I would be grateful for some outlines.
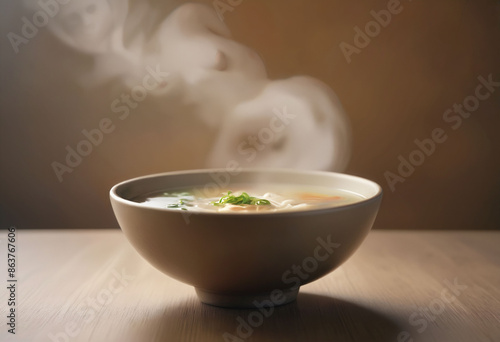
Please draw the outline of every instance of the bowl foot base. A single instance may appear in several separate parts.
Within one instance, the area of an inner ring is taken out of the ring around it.
[[[199,288],[195,288],[198,297],[202,303],[225,308],[242,308],[255,309],[273,307],[287,304],[296,300],[300,288],[287,289],[283,290],[280,289],[265,293],[251,294],[233,294],[209,292]]]

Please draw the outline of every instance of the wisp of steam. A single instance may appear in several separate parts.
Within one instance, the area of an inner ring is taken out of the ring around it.
[[[350,156],[350,132],[347,118],[335,93],[324,83],[311,77],[299,76],[278,80],[269,80],[263,61],[256,52],[232,39],[230,30],[211,7],[194,3],[185,3],[172,10],[166,18],[159,21],[159,25],[152,28],[147,19],[158,14],[144,2],[135,3],[115,0],[68,0],[58,2],[58,13],[51,18],[48,27],[54,36],[75,50],[94,59],[93,73],[80,76],[79,81],[84,86],[91,87],[118,76],[131,87],[143,76],[145,66],[153,66],[169,74],[165,83],[153,91],[153,95],[164,99],[165,112],[169,112],[169,106],[176,106],[175,115],[182,115],[183,106],[196,109],[196,117],[214,132],[213,144],[205,162],[206,167],[225,167],[230,163],[246,167],[276,167],[344,171]],[[37,1],[25,1],[29,8],[39,9]],[[140,29],[144,29],[143,34],[130,34]]]

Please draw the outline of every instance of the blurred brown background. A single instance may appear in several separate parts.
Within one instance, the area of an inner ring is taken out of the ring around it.
[[[500,87],[496,87],[488,99],[479,101],[479,107],[455,130],[443,118],[444,112],[474,95],[481,76],[500,82],[500,3],[496,1],[402,1],[387,27],[383,27],[359,53],[353,53],[349,64],[339,46],[343,42],[354,45],[355,26],[361,28],[374,19],[370,11],[387,9],[388,1],[303,1],[244,0],[223,16],[236,40],[254,48],[262,55],[272,79],[301,74],[316,77],[331,86],[340,98],[352,124],[353,146],[351,161],[346,172],[372,179],[383,186],[385,193],[383,204],[374,228],[395,229],[500,229]],[[0,5],[2,38],[0,43],[1,177],[1,226],[15,225],[19,228],[55,228],[117,227],[107,196],[110,187],[121,180],[150,173],[199,167],[206,150],[206,128],[196,122],[149,111],[147,102],[136,110],[130,120],[124,121],[60,184],[49,164],[64,159],[66,145],[74,145],[82,139],[81,130],[95,128],[103,117],[109,116],[109,104],[113,99],[108,84],[86,91],[72,81],[73,65],[85,66],[92,62],[64,46],[44,29],[15,55],[5,34],[10,31],[19,31],[23,14],[21,6],[13,1],[5,1]],[[384,175],[387,171],[397,174],[400,155],[406,158],[417,148],[413,140],[430,138],[435,128],[443,129],[447,138],[412,174],[391,190]],[[158,1],[150,3],[157,13],[144,23],[144,29],[150,28],[180,1],[164,4]],[[184,146],[187,130],[200,138]]]

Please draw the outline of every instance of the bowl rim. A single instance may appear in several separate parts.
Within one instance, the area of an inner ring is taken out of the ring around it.
[[[109,194],[110,198],[125,205],[149,210],[180,214],[184,215],[233,216],[243,217],[258,216],[273,216],[315,214],[323,212],[341,211],[373,202],[379,201],[383,194],[383,189],[379,184],[371,180],[358,176],[338,172],[328,171],[309,170],[278,168],[242,168],[238,171],[238,175],[245,172],[254,173],[280,173],[297,174],[326,175],[363,182],[375,187],[377,191],[374,195],[352,203],[333,207],[311,208],[291,210],[276,211],[244,212],[190,211],[181,211],[177,209],[150,207],[134,201],[123,198],[117,194],[117,189],[131,183],[146,179],[185,174],[197,174],[215,172],[227,172],[227,168],[211,168],[207,169],[197,169],[170,171],[145,175],[128,179],[116,184],[110,189]]]

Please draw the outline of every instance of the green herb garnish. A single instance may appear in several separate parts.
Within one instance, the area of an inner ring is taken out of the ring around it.
[[[192,207],[193,205],[192,203],[193,197],[190,193],[186,192],[181,192],[175,193],[164,193],[163,195],[166,197],[176,197],[180,199],[176,203],[168,204],[166,208],[175,209],[187,210],[187,207]],[[187,197],[192,197],[190,198],[185,198]]]
[[[270,201],[264,199],[260,199],[255,197],[249,196],[246,192],[242,192],[241,196],[234,196],[231,191],[228,191],[227,195],[225,195],[217,201],[211,203],[214,205],[219,206],[227,204],[238,205],[271,205]]]

